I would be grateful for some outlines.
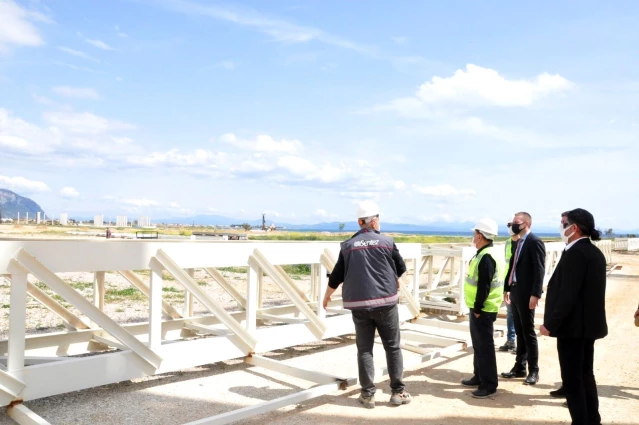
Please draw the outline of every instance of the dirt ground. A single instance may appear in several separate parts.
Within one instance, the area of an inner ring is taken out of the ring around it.
[[[569,411],[561,406],[562,400],[552,399],[547,393],[560,385],[560,376],[554,339],[540,336],[540,383],[535,386],[524,386],[521,380],[501,380],[497,395],[494,399],[476,400],[458,382],[472,371],[472,355],[468,352],[456,353],[405,371],[405,379],[414,398],[411,404],[395,408],[388,404],[388,381],[380,379],[376,409],[363,409],[356,401],[359,392],[357,386],[241,422],[248,424],[298,424],[311,422],[316,425],[369,423],[410,425],[419,423],[446,424],[547,424],[570,423]],[[182,424],[286,395],[310,387],[310,383],[236,361],[228,361],[168,374],[27,402],[27,406],[53,424]],[[605,424],[638,424],[639,415],[639,329],[634,327],[632,315],[639,301],[639,255],[614,254],[614,262],[624,265],[622,269],[613,273],[608,280],[607,299],[608,337],[597,342],[595,349],[595,369],[600,395],[600,410]],[[267,354],[275,359],[329,373],[347,376],[358,376],[353,336],[345,336]],[[511,353],[497,353],[499,371],[508,371],[515,361]],[[376,347],[375,356],[377,365],[385,363],[382,347]],[[14,423],[5,416],[0,416],[0,424]],[[505,339],[499,338],[495,342],[500,346]],[[406,351],[405,358],[409,359],[413,354]]]
[[[551,398],[547,393],[557,388],[561,381],[554,338],[540,336],[540,382],[534,386],[523,385],[521,380],[500,380],[498,394],[494,399],[478,400],[471,397],[470,391],[458,385],[461,379],[469,376],[468,372],[472,371],[472,354],[462,353],[437,360],[424,367],[405,372],[407,384],[414,398],[411,404],[395,408],[388,404],[388,381],[379,384],[385,391],[375,409],[369,410],[360,407],[356,401],[359,392],[355,386],[352,391],[313,400],[293,412],[269,414],[244,423],[250,424],[267,423],[288,425],[309,422],[319,425],[370,423],[407,425],[420,423],[443,424],[547,424],[570,423],[569,413],[560,400]],[[633,315],[639,301],[639,255],[615,254],[613,262],[623,265],[622,269],[614,272],[608,279],[607,294],[607,315],[609,335],[595,344],[595,373],[598,383],[600,410],[604,424],[639,424],[639,329],[634,326]],[[499,371],[508,371],[514,363],[514,355],[507,353],[498,353],[497,359]],[[503,343],[503,338],[496,340],[497,345]]]

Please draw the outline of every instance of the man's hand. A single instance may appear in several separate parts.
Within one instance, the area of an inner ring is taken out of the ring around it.
[[[331,297],[333,293],[334,293],[336,289],[332,288],[329,285],[326,290],[325,295],[323,299],[323,307],[326,311],[329,302],[331,302]]]
[[[550,333],[544,325],[541,325],[540,329],[540,333],[545,336],[550,336]]]
[[[539,298],[534,296],[531,296],[529,304],[529,309],[532,310],[536,308],[538,306]]]
[[[639,307],[638,307],[634,314],[634,318],[637,318],[639,315]]]
[[[511,304],[510,295],[509,297],[509,292],[504,292],[504,300],[506,303],[507,304]]]
[[[326,294],[323,300],[323,307],[326,311],[329,302],[331,301],[331,296],[327,294]]]

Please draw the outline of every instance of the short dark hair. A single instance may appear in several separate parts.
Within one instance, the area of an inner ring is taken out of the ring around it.
[[[593,241],[597,241],[601,239],[601,232],[595,228],[595,221],[593,215],[585,209],[578,208],[562,213],[562,217],[566,217],[567,223],[576,225],[584,235],[590,237]]]
[[[515,216],[519,215],[524,217],[525,218],[525,222],[532,224],[532,218],[530,214],[526,212],[519,212],[515,214]]]

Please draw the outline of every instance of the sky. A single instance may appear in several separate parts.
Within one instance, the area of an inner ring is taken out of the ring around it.
[[[380,205],[382,221],[419,224],[467,222],[487,216],[505,224],[515,211],[527,211],[533,215],[533,225],[556,228],[562,211],[579,207],[593,212],[599,228],[639,229],[638,187],[639,57],[639,2],[631,1],[382,1],[353,2],[321,0],[219,1],[193,0],[111,0],[107,2],[68,0],[0,0],[0,186],[36,200],[49,215],[90,216],[97,214],[160,218],[213,214],[243,219],[258,219],[266,212],[268,221],[294,223],[355,220],[356,202],[372,199]]]

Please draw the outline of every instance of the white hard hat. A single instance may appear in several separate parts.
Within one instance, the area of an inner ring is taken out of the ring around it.
[[[471,230],[476,230],[480,232],[489,239],[495,238],[498,234],[498,226],[495,220],[488,218],[481,218],[477,223]]]
[[[375,202],[371,201],[363,201],[358,204],[357,211],[357,219],[364,218],[372,217],[378,215],[379,215],[379,207]]]

